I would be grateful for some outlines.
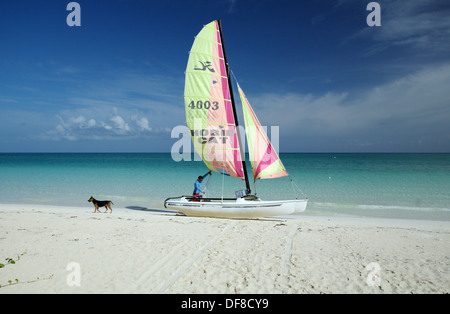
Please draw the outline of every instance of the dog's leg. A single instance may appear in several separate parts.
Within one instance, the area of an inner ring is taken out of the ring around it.
[[[110,211],[111,214],[112,212],[111,204],[110,202],[107,206],[109,207]]]
[[[94,212],[95,214],[98,210],[100,213],[100,211],[97,205],[95,205],[95,209]]]

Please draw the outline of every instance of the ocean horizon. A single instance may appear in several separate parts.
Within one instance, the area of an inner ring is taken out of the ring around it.
[[[336,215],[450,221],[450,154],[440,153],[281,153],[280,157],[290,177],[259,181],[255,184],[250,180],[252,189],[262,200],[308,198],[309,202],[304,215]],[[162,209],[165,198],[192,194],[193,185],[197,177],[209,171],[203,163],[190,154],[190,161],[174,161],[170,153],[0,153],[0,203],[53,205],[91,207],[87,200],[91,195],[100,200],[107,199],[112,200],[116,207],[140,207]],[[225,177],[214,173],[202,183],[209,197],[226,197],[235,197],[235,191],[246,188],[241,179]],[[294,180],[296,185],[292,185],[290,178]],[[253,173],[249,167],[248,174]]]

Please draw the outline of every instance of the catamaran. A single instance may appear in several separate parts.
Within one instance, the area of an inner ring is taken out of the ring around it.
[[[188,216],[201,216],[223,218],[253,218],[286,215],[305,211],[308,199],[282,200],[270,201],[262,200],[251,193],[245,158],[245,149],[242,144],[231,81],[230,71],[225,50],[220,18],[204,26],[195,39],[191,49],[185,74],[185,88],[184,95],[187,125],[190,131],[194,148],[209,169],[221,174],[245,180],[246,188],[236,192],[236,198],[202,198],[198,199],[191,196],[171,197],[165,200],[165,207],[179,211]],[[237,84],[242,104],[249,155],[253,172],[254,181],[288,176],[286,170],[239,85]]]

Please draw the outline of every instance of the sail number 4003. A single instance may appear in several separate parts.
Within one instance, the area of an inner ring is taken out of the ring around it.
[[[200,101],[191,101],[188,106],[189,108],[194,109],[205,109],[209,110],[210,109],[215,110],[219,109],[219,102],[217,101],[213,101],[212,103],[209,101],[204,101],[198,100]]]

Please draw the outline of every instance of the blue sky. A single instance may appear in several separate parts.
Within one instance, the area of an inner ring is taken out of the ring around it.
[[[263,125],[280,127],[280,152],[450,152],[450,2],[440,0],[401,0],[379,1],[381,9],[381,27],[369,27],[366,22],[368,0],[275,0],[206,0],[162,1],[140,0],[81,0],[81,27],[69,27],[66,23],[68,0],[17,0],[0,2],[0,152],[169,152],[176,139],[171,139],[171,129],[185,123],[183,96],[185,66],[194,37],[204,24],[221,17],[229,62],[234,73]]]

